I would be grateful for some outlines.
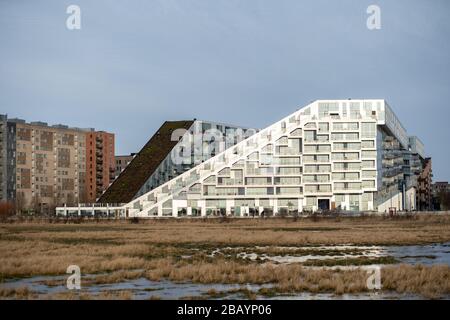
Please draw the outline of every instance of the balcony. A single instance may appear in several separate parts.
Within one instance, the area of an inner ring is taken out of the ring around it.
[[[241,185],[243,184],[243,180],[241,179],[225,179],[221,181],[223,182],[216,184],[219,186],[226,186],[237,185]]]

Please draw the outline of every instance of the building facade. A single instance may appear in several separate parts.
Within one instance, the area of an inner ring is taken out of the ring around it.
[[[164,183],[149,190],[143,189],[132,201],[118,208],[121,214],[131,217],[141,217],[231,215],[236,216],[262,215],[267,216],[326,210],[387,212],[405,210],[416,210],[417,184],[410,174],[405,174],[405,158],[412,157],[409,136],[396,115],[384,100],[319,100],[310,104],[268,127],[212,156]],[[71,209],[59,208],[58,213],[65,214]],[[408,165],[410,171],[415,164],[411,161]]]
[[[193,119],[195,120],[166,121],[156,132],[137,154],[132,158],[130,162],[111,185],[98,200],[99,203],[108,203],[113,204],[126,203],[152,190],[210,158],[220,152],[242,140],[247,136],[254,134],[257,130],[225,124]]]
[[[432,192],[434,196],[438,196],[440,192],[450,192],[450,184],[446,181],[439,181],[432,184]]]
[[[87,197],[86,202],[91,203],[96,201],[114,180],[115,171],[114,140],[114,136],[113,134],[101,131],[99,132],[93,131],[86,134],[86,193]]]
[[[115,178],[117,178],[120,174],[128,165],[133,159],[136,154],[137,153],[132,153],[129,155],[116,155],[115,158]]]
[[[404,202],[405,209],[410,211],[415,210],[425,211],[433,209],[432,184],[432,163],[431,158],[427,158],[425,155],[425,148],[423,142],[416,136],[409,136],[409,149],[403,151],[404,161],[403,168],[405,188],[407,189],[414,188],[408,195]],[[415,197],[415,199],[411,199],[411,197]]]
[[[18,210],[30,210],[35,212],[50,213],[54,211],[54,207],[65,203],[70,204],[85,202],[90,197],[87,192],[90,188],[89,180],[86,179],[91,167],[97,164],[96,159],[91,159],[88,147],[92,140],[91,135],[104,135],[104,133],[98,133],[91,129],[70,128],[63,125],[56,125],[50,126],[46,123],[40,122],[33,122],[29,123],[21,119],[8,119],[4,116],[6,120],[6,162],[6,176],[2,175],[2,185],[6,185],[6,196],[4,200],[14,202]],[[109,177],[110,170],[102,168],[102,172],[107,172]],[[102,186],[106,188],[109,181],[108,179]],[[111,147],[109,145],[108,154]]]
[[[432,163],[431,158],[425,158],[422,162],[422,168],[418,180],[418,193],[417,206],[418,210],[422,211],[433,210],[433,204],[432,181]]]
[[[0,201],[7,200],[7,119],[6,115],[0,115]]]

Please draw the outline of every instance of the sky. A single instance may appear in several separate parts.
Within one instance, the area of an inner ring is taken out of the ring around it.
[[[450,1],[445,0],[146,0],[113,1],[109,0],[33,0],[0,0],[0,112],[29,121],[43,121],[53,124],[60,123],[78,127],[90,127],[116,133],[116,154],[136,153],[166,120],[202,119],[258,128],[263,128],[317,99],[386,99],[410,134],[419,136],[433,162],[434,180],[450,180],[450,18]],[[65,12],[69,5],[78,5],[81,10],[81,30],[70,30],[65,26],[69,15]],[[369,5],[378,5],[381,11],[381,30],[368,30],[366,22],[370,15],[366,11]]]

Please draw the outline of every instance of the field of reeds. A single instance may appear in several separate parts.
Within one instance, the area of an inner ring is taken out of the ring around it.
[[[246,297],[283,295],[299,292],[328,292],[336,294],[366,292],[367,271],[357,269],[353,270],[310,268],[311,263],[279,264],[241,259],[232,254],[213,255],[215,249],[224,247],[224,252],[240,246],[259,248],[264,247],[265,253],[275,255],[298,246],[308,254],[325,254],[306,248],[310,246],[354,244],[352,245],[412,245],[450,242],[450,215],[417,215],[412,217],[395,218],[375,217],[284,219],[232,219],[180,220],[110,221],[34,221],[0,224],[0,298],[43,298],[27,287],[5,288],[1,286],[12,279],[44,275],[65,276],[68,265],[78,265],[83,275],[90,275],[83,280],[86,286],[120,282],[140,278],[158,281],[163,279],[179,282],[235,284],[271,284],[270,288],[262,288],[255,292],[247,292]],[[361,265],[379,263],[385,265],[382,269],[383,290],[405,294],[418,294],[429,299],[450,295],[450,267],[446,265],[423,266],[398,265],[388,257],[380,260],[369,258],[359,258],[353,261],[343,259],[335,265]],[[69,292],[46,296],[44,298],[73,299],[112,298],[125,299],[134,297],[128,290],[93,296],[87,293],[77,294]],[[221,292],[210,292],[210,297],[219,296]],[[325,259],[321,266],[332,265]],[[61,284],[61,280],[55,280],[55,285]]]

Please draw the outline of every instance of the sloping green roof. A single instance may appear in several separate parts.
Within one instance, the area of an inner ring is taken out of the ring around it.
[[[174,130],[183,128],[188,130],[195,121],[189,120],[187,121],[166,121],[151,138],[118,177],[102,195],[97,202],[102,203],[127,203],[131,201],[140,189],[179,141],[171,141],[171,135]]]

